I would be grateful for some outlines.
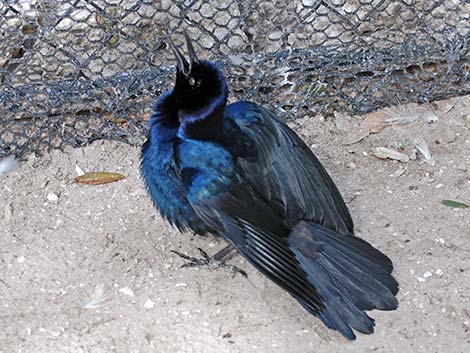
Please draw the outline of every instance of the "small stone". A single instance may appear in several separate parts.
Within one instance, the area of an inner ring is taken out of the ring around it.
[[[430,271],[426,271],[423,275],[423,277],[427,279],[428,278],[432,277],[432,273]]]
[[[147,299],[145,303],[144,302],[144,307],[148,309],[150,309],[154,307],[155,306],[155,302],[151,301],[153,300]]]
[[[134,292],[128,287],[123,287],[119,289],[119,292],[130,297],[134,297]]]
[[[356,163],[352,162],[347,165],[352,169],[355,170],[357,167]]]
[[[20,263],[24,263],[25,261],[25,257],[24,256],[20,256],[19,258],[18,256],[17,262]]]
[[[85,172],[77,165],[76,164],[75,169],[77,176],[81,176],[85,174]]]
[[[47,200],[51,202],[57,202],[59,198],[58,199],[58,195],[52,192],[47,195]]]
[[[419,277],[417,277],[418,282],[422,282],[420,283],[425,282],[425,278]]]
[[[442,269],[438,268],[437,270],[436,268],[435,274],[440,277],[444,274],[443,273]]]
[[[431,124],[437,122],[439,118],[438,117],[432,110],[427,110],[422,113],[421,118],[424,122]]]

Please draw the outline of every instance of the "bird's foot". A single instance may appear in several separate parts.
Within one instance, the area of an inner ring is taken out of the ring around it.
[[[199,248],[198,249],[202,257],[203,258],[197,258],[183,254],[175,250],[171,250],[171,251],[184,259],[188,261],[188,262],[182,265],[181,268],[192,267],[205,268],[211,270],[219,268],[223,268],[227,270],[235,275],[238,273],[247,278],[246,272],[239,268],[233,265],[227,264],[220,258],[220,252],[210,257],[207,254],[203,249]],[[222,251],[226,250],[225,247]]]

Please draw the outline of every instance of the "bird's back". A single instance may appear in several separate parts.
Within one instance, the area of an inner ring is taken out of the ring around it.
[[[227,106],[225,114],[225,141],[229,141],[227,148],[231,150],[246,181],[260,192],[263,198],[292,226],[301,220],[314,221],[344,234],[353,234],[353,223],[348,210],[336,186],[320,162],[303,141],[278,117],[268,110],[252,102],[238,102]]]

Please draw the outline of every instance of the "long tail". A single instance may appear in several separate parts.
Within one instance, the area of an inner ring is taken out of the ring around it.
[[[322,300],[324,307],[317,311],[313,311],[304,303],[298,299],[307,310],[321,319],[327,327],[337,330],[350,339],[356,339],[352,329],[368,334],[372,333],[374,329],[374,320],[364,312],[371,309],[392,310],[398,308],[398,302],[395,296],[398,291],[398,284],[391,274],[393,265],[389,258],[365,241],[355,236],[341,234],[317,224],[306,223],[302,221],[291,232],[288,239],[289,247],[296,257],[302,269],[307,275],[308,279],[316,289]]]

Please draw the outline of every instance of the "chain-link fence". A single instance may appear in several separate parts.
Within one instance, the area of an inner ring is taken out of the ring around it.
[[[180,29],[185,28],[192,38],[199,56],[217,61],[227,75],[234,98],[255,100],[288,117],[337,110],[362,113],[387,105],[410,101],[423,102],[470,93],[470,0],[307,0],[285,1],[227,0],[213,1],[87,0],[0,0],[0,155],[42,150],[46,147],[61,148],[66,144],[80,146],[97,139],[118,139],[134,144],[140,143],[145,135],[152,100],[172,85],[174,72],[174,59],[164,40],[169,35],[177,45],[184,43]]]

